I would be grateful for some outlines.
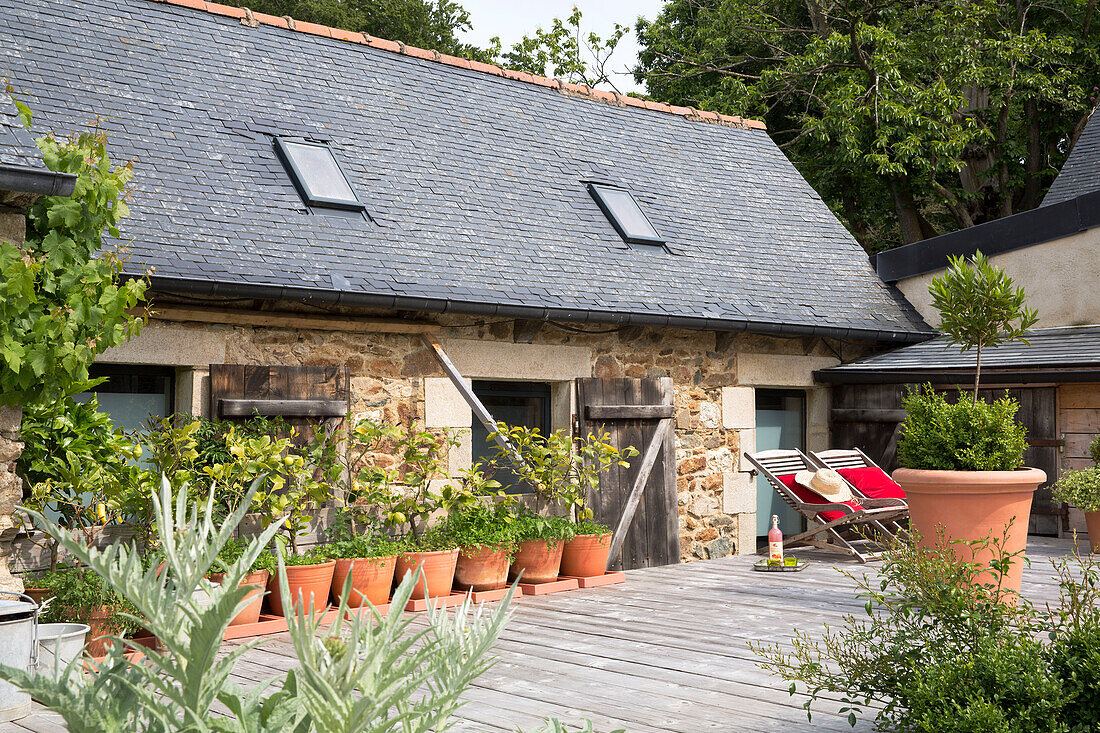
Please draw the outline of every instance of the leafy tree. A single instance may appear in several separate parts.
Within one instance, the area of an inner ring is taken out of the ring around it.
[[[609,36],[605,39],[593,32],[583,32],[581,28],[582,12],[574,5],[571,15],[564,21],[555,17],[549,30],[537,29],[533,36],[525,36],[508,51],[502,54],[499,62],[507,67],[538,75],[559,78],[569,82],[594,87],[604,84],[619,93],[612,80],[610,62],[620,40],[631,29],[617,23]],[[499,39],[494,38],[495,50],[499,48]]]
[[[469,13],[458,3],[451,0],[226,0],[228,5],[248,7],[254,11],[282,17],[289,16],[297,20],[322,24],[438,51],[442,53],[484,61],[491,61],[491,52],[463,42],[457,35],[471,27]]]
[[[775,139],[870,252],[1036,207],[1093,106],[1089,90],[1100,69],[1100,26],[1094,19],[1094,3],[1072,0],[1044,2],[985,0],[670,0],[653,22],[639,20],[637,30],[641,53],[636,76],[656,99],[734,114],[763,117]]]
[[[995,266],[978,250],[969,262],[962,257],[951,257],[948,269],[940,276],[933,278],[928,290],[941,317],[940,329],[951,343],[960,346],[963,353],[973,348],[977,354],[974,387],[974,404],[977,404],[982,350],[1017,340],[1026,343],[1025,333],[1039,320],[1036,311],[1025,306],[1026,296],[1022,287],[1016,286],[1012,278],[1000,268]]]
[[[129,212],[124,198],[134,173],[131,164],[113,166],[108,155],[106,135],[97,128],[63,140],[48,134],[36,141],[48,169],[78,175],[72,197],[44,196],[28,211],[25,244],[0,241],[0,405],[22,405],[82,390],[88,383],[88,367],[97,355],[136,334],[145,321],[129,312],[142,301],[146,286],[145,280],[121,281],[121,250],[116,247],[102,248],[104,231],[119,239],[119,223]],[[24,124],[30,129],[31,114],[25,105],[17,103]]]

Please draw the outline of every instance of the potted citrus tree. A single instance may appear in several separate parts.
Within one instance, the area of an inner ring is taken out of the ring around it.
[[[984,567],[1003,552],[1015,558],[1008,567],[977,576],[984,583],[994,583],[1006,591],[1019,592],[1030,510],[1034,492],[1047,478],[1042,470],[1022,467],[1027,431],[1014,419],[1020,405],[1006,396],[991,403],[979,398],[982,349],[1017,340],[1026,342],[1025,332],[1037,322],[1037,314],[1025,306],[1025,294],[1002,269],[996,268],[978,251],[971,260],[952,258],[944,275],[933,279],[929,289],[941,317],[940,329],[951,343],[976,354],[973,394],[950,401],[930,387],[911,393],[905,401],[906,415],[897,455],[902,466],[892,476],[905,490],[912,526],[927,547],[936,543],[940,534],[953,541],[957,552]]]
[[[511,469],[534,490],[548,514],[562,513],[574,525],[568,537],[555,530],[554,539],[562,539],[560,574],[569,576],[587,577],[605,574],[607,568],[612,534],[609,528],[594,521],[589,501],[591,494],[599,489],[600,475],[614,467],[629,467],[626,459],[638,455],[636,448],[628,447],[621,450],[612,445],[610,434],[602,430],[574,439],[567,430],[559,430],[543,436],[538,429],[519,426],[509,427],[501,422],[498,432],[521,460],[515,460],[512,453],[501,447],[493,461],[499,465],[508,460]],[[529,542],[520,551],[521,562],[531,562],[540,551],[538,543]],[[553,554],[557,550],[551,541],[542,552]],[[540,524],[527,517],[524,526],[530,529]],[[528,571],[524,576],[525,581],[533,582],[534,573]],[[540,562],[549,560],[550,556],[538,558]],[[546,524],[548,532],[552,525]]]
[[[1052,490],[1054,499],[1078,508],[1085,513],[1086,524],[1092,553],[1100,553],[1100,436],[1097,436],[1089,447],[1095,466],[1082,470],[1064,471]]]
[[[540,514],[524,509],[516,518],[513,524],[513,537],[517,546],[516,553],[509,570],[509,580],[519,580],[524,583],[546,583],[555,581],[559,578],[564,544],[575,537],[575,524],[567,517]]]
[[[510,564],[515,551],[515,544],[512,538],[514,519],[510,500],[490,503],[480,502],[453,509],[444,522],[448,533],[460,547],[454,578],[454,587],[461,590],[484,591],[497,590],[506,587]]]
[[[397,557],[403,548],[400,543],[382,535],[376,521],[369,521],[361,515],[356,520],[352,513],[345,508],[337,512],[334,524],[329,533],[331,541],[320,549],[321,554],[335,562],[331,588],[332,597],[335,603],[340,604],[349,575],[351,576],[349,596],[346,604],[352,608],[359,608],[368,602],[376,607],[387,603],[393,582]]]

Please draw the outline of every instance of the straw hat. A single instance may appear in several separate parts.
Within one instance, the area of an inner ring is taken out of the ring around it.
[[[823,468],[816,471],[810,471],[806,470],[797,472],[795,476],[796,482],[810,489],[824,498],[831,502],[843,502],[852,500],[853,496],[846,482],[835,470]]]

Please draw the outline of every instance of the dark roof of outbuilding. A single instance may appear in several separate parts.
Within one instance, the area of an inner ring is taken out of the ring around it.
[[[141,0],[14,0],[0,34],[0,63],[46,127],[65,132],[103,115],[117,159],[134,159],[137,183],[125,232],[133,240],[128,268],[135,273],[154,267],[154,287],[165,290],[309,299],[474,313],[509,313],[569,320],[616,321],[908,340],[926,338],[929,329],[897,290],[882,284],[858,245],[757,123],[617,97],[331,29],[262,16],[195,0],[162,4]],[[330,143],[370,215],[369,219],[308,213],[275,155],[273,136],[305,137]],[[581,183],[596,178],[629,186],[668,243],[670,253],[628,247],[617,235]]]
[[[1086,368],[1100,369],[1100,326],[1036,329],[1028,334],[1027,343],[1014,342],[982,350],[982,374],[1004,371],[1058,370],[1058,375],[1048,375],[1045,380],[1062,381],[1072,375],[1073,371]],[[819,371],[817,377],[830,382],[858,382],[871,377],[887,381],[920,381],[938,373],[952,375],[973,374],[976,354],[973,350],[965,352],[944,337],[940,336],[927,341],[899,348]]]
[[[1068,158],[1043,199],[1043,206],[1064,202],[1088,193],[1100,190],[1100,116],[1094,111],[1070,153]]]

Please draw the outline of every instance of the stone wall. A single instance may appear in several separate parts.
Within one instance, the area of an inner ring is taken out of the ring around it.
[[[584,334],[546,324],[526,344],[530,334],[520,334],[513,321],[480,322],[472,318],[437,317],[442,327],[438,337],[462,374],[469,379],[492,378],[551,382],[553,389],[554,428],[569,426],[573,411],[571,381],[579,377],[672,377],[675,386],[677,483],[682,559],[701,559],[755,551],[755,483],[749,479],[740,451],[753,449],[752,388],[756,386],[809,388],[812,395],[810,415],[811,448],[824,447],[827,394],[812,384],[811,370],[838,362],[827,345],[817,338],[795,339],[671,329],[590,326]],[[351,371],[352,413],[405,422],[420,419],[430,426],[463,429],[463,444],[451,459],[452,470],[470,465],[470,412],[419,337],[413,334],[368,333],[153,321],[147,334],[158,346],[146,349],[140,338],[105,355],[104,361],[177,365],[182,378],[176,382],[202,392],[202,373],[190,355],[199,350],[211,362],[292,365],[347,365]],[[181,395],[177,389],[177,404],[203,410],[207,402],[194,395]],[[754,382],[746,383],[739,374],[752,374]]]
[[[9,558],[11,551],[11,543],[17,533],[14,509],[22,500],[22,483],[15,472],[15,462],[21,453],[23,445],[18,439],[22,413],[20,409],[0,406],[0,590],[21,592],[23,588],[21,580],[9,572]],[[25,216],[17,211],[3,211],[9,209],[21,210],[29,205],[34,198],[8,192],[0,192],[0,240],[22,245],[25,235]]]

